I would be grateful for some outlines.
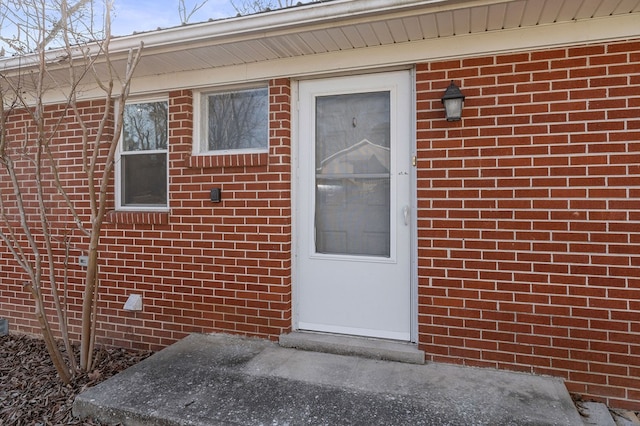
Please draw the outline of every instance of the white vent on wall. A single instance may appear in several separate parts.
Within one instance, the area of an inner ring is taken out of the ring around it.
[[[131,294],[126,302],[124,306],[124,310],[129,311],[142,311],[143,304],[142,303],[142,299],[141,295],[137,294]]]

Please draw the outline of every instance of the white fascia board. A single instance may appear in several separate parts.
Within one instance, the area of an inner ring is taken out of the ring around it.
[[[173,90],[186,88],[195,89],[263,81],[275,78],[289,77],[298,78],[402,67],[410,67],[415,63],[517,52],[635,38],[640,38],[640,31],[637,24],[640,18],[640,13],[622,15],[499,31],[459,35],[446,38],[431,39],[400,44],[378,46],[366,48],[289,58],[225,67],[136,78],[132,81],[131,97],[164,93]],[[101,98],[105,95],[92,85],[81,89],[83,99]],[[49,92],[45,103],[56,103],[64,100],[60,93]]]
[[[416,63],[536,50],[636,38],[640,37],[638,24],[640,13],[630,14],[507,30],[470,34],[398,44],[373,47],[239,65],[235,66],[140,78],[133,83],[132,93],[150,93],[185,88],[195,89],[214,85],[227,85],[266,80],[284,77],[302,78],[306,77],[399,67],[409,67]]]
[[[639,24],[640,12],[622,15],[618,15],[528,27],[460,35],[444,38],[430,39],[399,44],[387,45],[305,56],[280,59],[226,67],[191,71],[136,78],[132,81],[131,96],[144,95],[185,88],[197,89],[217,85],[230,85],[269,80],[273,78],[290,77],[298,78],[397,67],[406,67],[421,62],[497,54],[626,39],[640,38]],[[104,94],[95,89],[95,84],[81,89],[82,99],[101,98]],[[51,103],[63,101],[61,93],[49,92],[44,102]]]
[[[114,39],[111,47],[112,51],[126,51],[137,48],[142,40],[146,51],[151,52],[157,49],[164,51],[179,50],[204,44],[229,43],[237,41],[284,35],[297,32],[301,29],[307,30],[319,28],[330,28],[341,22],[347,21],[352,24],[369,21],[374,17],[382,17],[392,19],[414,15],[416,10],[432,12],[436,12],[494,4],[509,3],[518,0],[336,0],[323,3],[322,1],[278,10],[216,21],[188,25]]]
[[[324,3],[318,2],[267,12],[216,21],[185,25],[171,28],[112,38],[109,49],[113,60],[120,59],[132,49],[137,49],[144,44],[143,55],[149,55],[159,50],[164,51],[180,50],[204,44],[228,43],[290,33],[302,29],[332,27],[336,22],[348,20],[355,23],[368,20],[376,16],[400,17],[410,15],[417,9],[436,12],[440,11],[474,7],[479,5],[507,3],[515,0],[336,0]],[[6,71],[38,65],[38,54],[24,56],[0,59],[0,69]],[[55,62],[64,54],[64,50],[52,50],[45,53],[48,62]],[[96,45],[87,45],[92,56],[98,52]]]

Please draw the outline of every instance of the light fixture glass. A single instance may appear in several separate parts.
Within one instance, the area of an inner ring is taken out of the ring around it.
[[[461,119],[462,111],[462,107],[465,97],[461,92],[458,86],[457,87],[452,80],[451,83],[446,90],[441,100],[444,105],[446,117],[447,121],[458,121]]]

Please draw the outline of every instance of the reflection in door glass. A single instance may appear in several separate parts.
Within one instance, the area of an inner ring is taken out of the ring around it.
[[[316,184],[315,209],[316,253],[378,256],[390,257],[390,95],[388,91],[378,92],[325,96],[316,98],[316,136],[315,166]]]

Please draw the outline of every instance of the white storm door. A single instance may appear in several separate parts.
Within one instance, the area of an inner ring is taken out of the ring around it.
[[[299,82],[299,161],[297,202],[297,329],[410,341],[411,337],[411,183],[411,97],[409,72],[394,72]]]

